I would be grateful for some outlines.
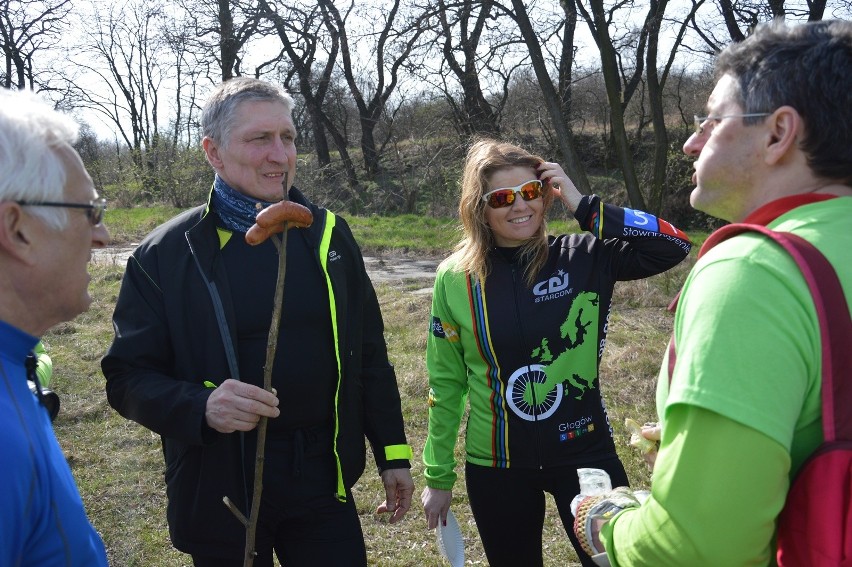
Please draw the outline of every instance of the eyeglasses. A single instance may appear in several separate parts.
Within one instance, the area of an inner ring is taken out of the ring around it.
[[[106,199],[101,198],[87,204],[79,203],[71,203],[39,201],[35,202],[23,201],[16,201],[16,203],[22,206],[47,207],[56,207],[80,209],[85,209],[88,220],[92,226],[97,226],[101,224],[103,220],[104,212],[107,206]]]
[[[490,191],[482,196],[482,200],[486,202],[491,208],[500,208],[510,206],[514,203],[517,193],[521,194],[523,200],[530,201],[540,197],[542,194],[542,182],[539,180],[532,180],[523,183],[515,187],[504,188],[500,188]]]
[[[717,123],[726,118],[739,118],[762,117],[768,116],[772,113],[747,113],[743,114],[735,114],[715,116],[702,116],[694,115],[694,126],[696,135],[703,135],[707,130],[708,134]],[[704,123],[709,121],[714,126],[705,128]]]

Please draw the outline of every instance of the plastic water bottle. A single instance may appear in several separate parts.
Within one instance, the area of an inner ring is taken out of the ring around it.
[[[611,480],[607,472],[601,469],[589,468],[578,468],[577,472],[579,480],[580,492],[572,501],[571,506],[572,515],[576,516],[577,507],[582,499],[588,496],[603,494],[612,490]]]

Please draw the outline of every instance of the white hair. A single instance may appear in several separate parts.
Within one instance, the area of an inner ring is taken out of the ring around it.
[[[66,176],[65,164],[57,151],[65,147],[70,147],[78,140],[79,126],[72,118],[55,110],[40,97],[28,90],[14,91],[0,88],[0,201],[63,201]],[[57,207],[32,207],[31,213],[45,221],[48,225],[56,229],[62,229],[67,221],[67,211]]]

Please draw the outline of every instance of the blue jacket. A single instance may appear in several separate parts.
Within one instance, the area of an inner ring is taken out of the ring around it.
[[[28,387],[24,362],[39,340],[0,320],[0,457],[3,461],[0,474],[0,566],[73,567],[97,567],[108,565],[103,541],[89,521],[70,469],[54,434],[47,411],[39,403]]]

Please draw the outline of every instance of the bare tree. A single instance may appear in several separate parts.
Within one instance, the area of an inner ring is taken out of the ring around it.
[[[646,56],[646,74],[649,104],[651,108],[651,118],[653,126],[654,141],[653,176],[649,193],[651,211],[657,214],[661,213],[665,190],[665,181],[667,177],[669,140],[664,103],[664,88],[674,63],[675,56],[687,30],[689,22],[705,0],[698,0],[694,2],[686,18],[681,19],[668,59],[660,70],[658,62],[660,33],[668,0],[651,0],[645,24],[648,31],[648,44]]]
[[[327,22],[316,5],[303,7],[295,5],[271,4],[265,0],[259,0],[260,15],[271,21],[291,65],[298,88],[292,90],[301,96],[308,112],[314,146],[320,166],[328,166],[331,162],[329,147],[326,135],[326,127],[330,131],[339,151],[347,152],[345,159],[351,165],[345,138],[325,114],[322,108],[332,77],[339,50],[338,36],[327,31]],[[350,185],[357,184],[357,179],[350,179]],[[355,173],[353,165],[350,172]]]
[[[434,11],[437,22],[437,34],[443,56],[439,75],[442,79],[443,92],[452,109],[460,133],[466,135],[481,133],[499,135],[499,113],[487,99],[480,81],[480,73],[489,68],[494,57],[499,56],[497,46],[490,46],[481,53],[480,44],[488,22],[493,19],[493,0],[465,0],[449,3],[444,0],[436,0]],[[461,104],[457,104],[447,81],[448,76],[443,71],[445,65],[461,89]],[[508,89],[504,88],[500,104],[505,102]]]
[[[129,151],[146,193],[159,198],[159,184],[156,159],[158,146],[161,142],[160,123],[160,92],[164,82],[172,77],[171,63],[164,60],[163,54],[168,52],[168,45],[161,34],[163,13],[159,5],[140,0],[132,0],[121,6],[93,6],[91,20],[85,28],[84,53],[75,63],[85,69],[97,82],[97,87],[81,83],[76,85],[79,105],[97,112],[111,124]]]
[[[168,49],[162,51],[163,57],[171,57],[171,73],[174,95],[169,97],[171,111],[170,128],[163,130],[162,140],[157,149],[157,159],[162,199],[178,207],[184,207],[196,202],[205,193],[202,188],[209,187],[209,166],[200,149],[200,132],[197,115],[201,113],[198,102],[199,84],[204,67],[199,62],[198,55],[194,48],[195,39],[191,26],[187,25],[186,14],[178,13],[173,18],[164,18],[162,30],[163,43]]]
[[[247,38],[247,34],[241,34],[240,28],[235,26],[230,0],[217,0],[217,17],[218,28],[214,28],[212,31],[218,32],[219,44],[219,61],[222,74],[222,82],[234,77],[236,67],[238,69],[240,48]],[[253,26],[254,19],[250,18],[246,23],[250,31]]]
[[[511,7],[501,5],[502,9],[515,21],[528,50],[531,63],[537,79],[552,126],[556,133],[556,140],[562,154],[567,173],[580,191],[587,194],[590,192],[590,185],[584,168],[577,153],[567,111],[570,106],[570,82],[574,51],[573,44],[574,30],[568,18],[563,28],[561,58],[557,65],[560,72],[558,87],[553,84],[544,57],[538,32],[534,28],[525,4],[523,0],[512,0]]]
[[[0,85],[6,88],[41,90],[52,88],[47,83],[38,81],[34,60],[39,53],[52,49],[55,44],[60,41],[62,32],[67,26],[66,19],[71,9],[71,0],[0,0],[0,50],[2,50],[5,65],[0,70]]]
[[[360,21],[366,26],[375,25],[373,29],[365,27],[359,39],[364,40],[375,38],[371,45],[375,54],[374,68],[356,68],[354,61],[358,56],[353,49],[346,20],[356,7],[353,0],[343,16],[332,0],[317,0],[332,31],[339,39],[344,75],[351,94],[358,109],[361,134],[360,144],[363,156],[364,167],[368,180],[377,180],[381,171],[381,151],[389,137],[378,143],[375,136],[377,124],[387,109],[388,100],[397,88],[401,68],[417,45],[425,29],[426,14],[412,14],[408,20],[400,13],[401,0],[390,0],[386,6],[373,6],[371,12],[362,16]]]
[[[195,146],[198,141],[197,114],[200,109],[197,101],[202,68],[194,50],[194,38],[184,18],[164,21],[163,39],[173,57],[173,71],[175,90],[173,104],[172,130],[170,134],[170,142],[173,148],[186,148]]]
[[[719,52],[728,42],[739,42],[749,35],[756,25],[776,19],[786,19],[816,21],[823,19],[827,5],[827,0],[715,0],[713,4],[715,12],[702,18],[693,17],[691,29],[704,41],[705,46],[715,53]],[[840,17],[849,17],[849,0],[842,0],[834,4],[842,10],[845,3],[845,12]],[[720,17],[724,28],[724,37],[717,29],[719,22]]]
[[[249,1],[244,3],[239,0],[177,0],[185,13],[187,23],[195,39],[192,43],[201,61],[211,62],[211,67],[215,65],[216,76],[210,76],[211,81],[217,83],[245,73],[242,67],[244,54],[250,42],[266,32],[260,28],[262,18],[256,4]]]
[[[290,61],[291,69],[285,84],[295,83],[297,87],[290,90],[302,97],[308,116],[308,122],[312,130],[311,135],[316,151],[320,177],[325,179],[330,170],[331,160],[327,133],[338,152],[346,181],[344,187],[350,203],[363,201],[364,189],[359,182],[357,168],[349,150],[347,119],[350,109],[336,110],[340,107],[341,93],[347,92],[345,80],[336,65],[340,49],[340,40],[333,22],[318,5],[285,5],[259,0],[261,14],[271,22],[283,47],[283,51]]]
[[[575,3],[566,0],[561,0],[560,5],[563,11],[564,19],[562,26],[559,56],[558,61],[558,87],[563,115],[569,117],[572,109],[573,73],[576,50],[575,38],[578,16]]]
[[[624,111],[632,95],[640,84],[644,66],[644,52],[647,39],[647,29],[643,28],[638,35],[633,62],[633,71],[625,74],[622,62],[622,53],[614,39],[612,26],[614,21],[618,21],[615,14],[619,7],[627,6],[632,7],[632,1],[628,0],[608,8],[602,0],[588,0],[588,7],[584,4],[584,0],[574,0],[580,14],[587,24],[600,55],[601,68],[605,83],[610,113],[611,134],[619,161],[628,197],[633,207],[645,209],[645,201],[639,185],[624,118]]]

